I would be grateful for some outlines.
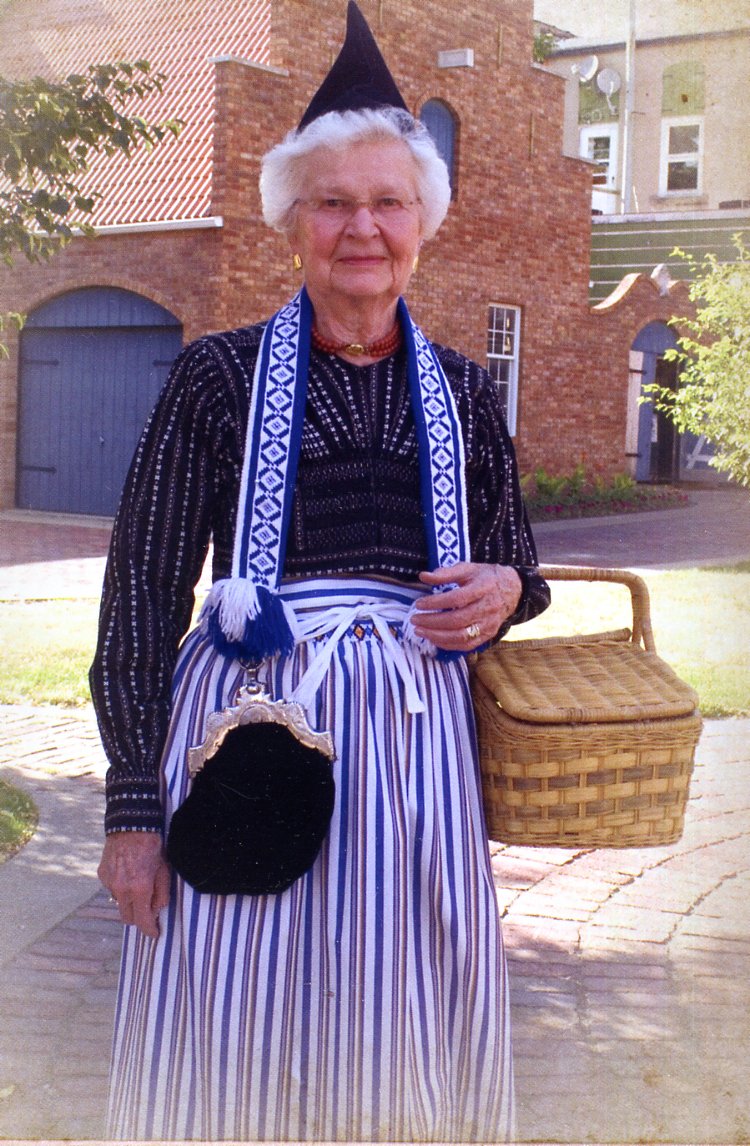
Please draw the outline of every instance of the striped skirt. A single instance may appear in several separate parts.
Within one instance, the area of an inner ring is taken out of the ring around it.
[[[127,927],[116,1017],[108,1137],[122,1139],[501,1142],[512,1137],[512,1078],[506,970],[482,813],[472,710],[465,661],[441,662],[400,641],[397,621],[421,590],[347,579],[286,587],[285,593],[306,622],[344,607],[344,631],[331,643],[319,631],[268,667],[274,694],[289,697],[327,644],[325,671],[310,708],[311,724],[332,731],[336,747],[336,804],[329,834],[311,870],[284,893],[272,896],[216,896],[197,893],[177,877],[157,942]],[[230,704],[243,676],[239,664],[220,657],[197,630],[185,641],[174,677],[174,715],[163,759],[167,818],[187,794],[186,750],[202,741],[207,713]]]

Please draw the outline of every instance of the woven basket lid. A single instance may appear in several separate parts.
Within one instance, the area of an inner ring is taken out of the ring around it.
[[[697,705],[697,696],[660,657],[626,640],[593,640],[589,642],[580,641],[515,642],[501,643],[478,658],[475,675],[508,715],[523,721],[542,724],[615,722],[668,719],[693,714]]]

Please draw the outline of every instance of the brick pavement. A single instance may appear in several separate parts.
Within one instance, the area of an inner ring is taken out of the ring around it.
[[[750,893],[750,801],[749,720],[708,721],[700,744],[685,837],[667,848],[578,852],[493,846],[493,866],[509,956],[515,1040],[520,1141],[605,1142],[739,1143],[750,1141],[750,1096],[748,1090],[750,963],[747,910]],[[18,1139],[100,1138],[120,930],[106,895],[96,892],[9,958],[0,969],[0,1137]],[[38,745],[23,767],[30,783],[42,776],[51,784],[72,771],[88,793],[101,790],[103,763],[90,711],[13,710],[0,731],[0,752],[23,738]],[[0,910],[5,910],[3,875],[15,860],[0,869]]]
[[[664,848],[565,853],[559,850],[499,849],[493,861],[509,951],[518,1091],[520,1139],[527,1141],[737,1143],[750,1141],[750,1100],[747,1089],[747,1064],[750,1053],[750,931],[747,918],[750,899],[750,766],[748,748],[750,720],[708,721],[699,747],[685,834],[678,844]]]

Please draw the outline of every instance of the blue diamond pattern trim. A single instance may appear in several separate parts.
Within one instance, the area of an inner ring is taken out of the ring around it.
[[[311,306],[303,290],[268,323],[261,346],[252,397],[235,542],[234,576],[250,578],[255,583],[275,590],[283,567],[285,537],[304,407]],[[411,393],[416,415],[419,409],[419,454],[429,552],[440,566],[449,566],[470,558],[465,492],[463,443],[453,395],[430,344],[412,321],[402,300],[400,315],[409,352]]]
[[[438,566],[448,566],[470,559],[470,550],[464,482],[463,446],[455,403],[447,381],[431,347],[418,327],[411,323],[411,329],[414,340],[429,458],[430,482],[432,501],[431,514],[426,508],[426,519],[433,532]]]
[[[238,574],[275,589],[283,562],[282,537],[285,499],[289,494],[286,480],[290,457],[297,390],[296,380],[300,333],[301,295],[297,296],[270,321],[265,332],[259,360],[268,356],[264,379],[257,371],[249,424],[245,461],[248,473],[243,476],[243,488],[247,501],[241,506],[238,521],[243,524],[246,565]],[[251,446],[251,436],[259,423],[259,441]]]

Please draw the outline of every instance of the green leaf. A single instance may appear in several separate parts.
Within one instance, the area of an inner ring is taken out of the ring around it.
[[[647,389],[656,407],[673,421],[678,430],[706,436],[715,448],[714,466],[741,484],[750,486],[750,252],[739,232],[733,238],[737,258],[729,263],[720,263],[714,254],[706,254],[701,262],[680,252],[692,274],[690,296],[695,305],[695,314],[674,321],[681,333],[676,350],[666,356],[681,365],[680,387],[674,392],[653,385]]]
[[[0,258],[10,266],[15,252],[32,261],[49,258],[73,234],[74,213],[90,213],[99,196],[83,192],[76,181],[88,171],[92,160],[98,153],[132,155],[137,147],[151,150],[168,135],[178,135],[183,123],[175,118],[153,123],[142,115],[127,115],[124,107],[162,91],[166,76],[152,72],[147,60],[94,64],[84,72],[74,72],[58,83],[38,77],[14,81],[0,77],[0,178],[6,183],[0,194]],[[45,237],[38,234],[39,229],[52,233]]]

